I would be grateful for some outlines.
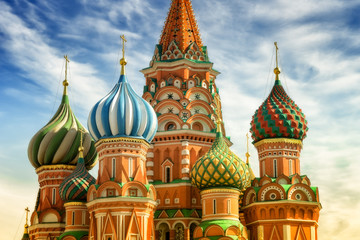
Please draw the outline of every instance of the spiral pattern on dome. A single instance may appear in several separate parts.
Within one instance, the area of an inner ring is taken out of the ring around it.
[[[242,191],[251,185],[251,177],[249,169],[245,162],[244,162],[229,149],[223,137],[221,132],[218,132],[215,140],[212,146],[208,152],[196,161],[191,171],[191,178],[192,184],[201,190],[206,188],[223,187],[231,187],[236,188]]]
[[[91,136],[77,119],[70,108],[68,96],[64,94],[61,103],[57,111],[51,120],[33,136],[28,146],[28,157],[32,165],[36,168],[46,165],[64,164],[67,165],[76,165],[78,157],[78,149],[80,145],[80,141],[81,131],[84,131],[84,156],[85,164],[88,168],[92,168],[95,164],[97,159],[97,153]]]
[[[83,158],[79,158],[78,161],[77,165],[73,173],[72,173],[64,179],[59,188],[59,193],[62,200],[67,201],[82,201],[86,200],[87,192],[90,186],[94,184],[95,184],[95,179],[86,169]]]
[[[268,138],[291,138],[301,140],[305,139],[308,128],[307,125],[307,121],[302,111],[287,94],[281,84],[280,80],[276,80],[273,88],[268,97],[256,111],[252,118],[250,132],[252,133],[252,137],[255,142]]]
[[[153,109],[148,102],[143,99],[136,94],[129,83],[128,83],[126,75],[121,75],[119,81],[111,91],[93,107],[89,115],[88,122],[88,127],[91,135],[96,141],[103,138],[120,137],[127,137],[144,139],[148,142],[151,142],[157,131],[157,117]]]

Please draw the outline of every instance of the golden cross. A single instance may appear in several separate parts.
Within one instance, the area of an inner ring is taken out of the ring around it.
[[[63,81],[64,91],[64,95],[68,94],[67,93],[67,87],[69,84],[67,80],[67,63],[70,62],[67,55],[64,56],[65,60],[65,80]]]
[[[278,65],[278,49],[277,42],[274,42],[274,43],[276,50],[276,69],[275,67],[274,72],[276,76],[276,80],[279,80],[279,74],[281,73],[279,68]]]
[[[122,51],[123,55],[122,58],[125,58],[125,44],[127,41],[125,37],[125,35],[123,35],[119,37],[122,39]]]
[[[274,43],[276,50],[276,68],[278,68],[278,49],[277,42],[274,42]]]
[[[28,221],[28,214],[30,211],[28,207],[24,210],[26,211],[26,224]]]

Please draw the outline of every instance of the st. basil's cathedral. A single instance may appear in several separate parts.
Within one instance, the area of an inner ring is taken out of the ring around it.
[[[30,226],[26,220],[23,239],[41,240],[191,240],[316,240],[320,208],[318,188],[311,185],[310,178],[300,174],[300,156],[302,145],[308,129],[305,115],[285,91],[280,80],[280,72],[277,62],[274,71],[274,85],[269,95],[251,118],[250,130],[254,145],[258,152],[260,175],[256,178],[250,166],[248,152],[245,163],[229,149],[232,143],[226,135],[222,112],[221,100],[216,82],[218,74],[209,58],[207,47],[203,45],[190,0],[173,0],[160,38],[149,66],[141,70],[146,80],[142,97],[134,91],[126,73],[125,45],[127,40],[122,35],[123,55],[120,61],[121,73],[118,82],[108,94],[97,102],[90,112],[86,129],[77,119],[72,110],[67,92],[68,86],[66,66],[62,100],[57,111],[50,121],[32,137],[28,149],[28,157],[38,176],[39,190],[34,210],[30,216]],[[97,180],[88,172],[95,164],[99,165]],[[70,61],[65,57],[65,65]]]

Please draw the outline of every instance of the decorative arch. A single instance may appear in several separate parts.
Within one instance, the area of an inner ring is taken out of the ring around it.
[[[313,202],[311,201],[316,201],[316,198],[314,193],[311,188],[307,185],[300,183],[299,183],[290,187],[288,191],[287,198],[293,200],[304,201],[308,201]]]
[[[178,114],[183,108],[183,107],[178,101],[171,99],[167,99],[158,103],[154,108],[155,112],[163,114],[170,113],[168,110],[168,106],[169,107],[175,108],[173,112],[171,113],[176,114]]]
[[[266,176],[263,176],[260,180],[260,186],[263,186],[267,184],[272,183],[272,179],[269,177],[265,175]]]
[[[176,129],[181,129],[183,122],[179,117],[178,115],[167,113],[168,114],[163,114],[158,117],[158,122],[159,124],[158,131],[165,131],[165,127],[168,122],[174,122],[176,125]]]
[[[206,228],[204,236],[206,237],[217,236],[222,236],[224,235],[224,231],[220,226],[216,225],[211,225]]]
[[[215,128],[215,124],[214,123],[210,118],[203,114],[198,114],[191,116],[187,121],[187,123],[191,124],[195,122],[200,122],[203,126],[203,131],[210,132],[212,128],[213,129]]]
[[[61,217],[58,211],[54,209],[45,209],[39,216],[39,223],[44,223],[57,222],[61,222]]]
[[[240,231],[239,227],[235,226],[230,226],[230,227],[226,229],[225,234],[225,235],[229,236],[227,235],[234,235],[236,236],[240,235]]]
[[[267,184],[261,187],[258,193],[258,201],[281,200],[284,200],[286,196],[286,193],[284,189],[280,184],[276,183],[269,183],[271,184]]]
[[[282,174],[276,179],[276,183],[283,185],[288,184],[290,184],[291,183],[289,177],[283,174]]]
[[[142,196],[148,196],[148,192],[146,188],[142,183],[134,181],[130,181],[132,182],[127,182],[122,188],[122,193],[121,191],[122,196],[130,196],[126,194],[130,188],[135,188],[139,191],[141,192]]]
[[[212,103],[213,101],[212,97],[209,91],[201,87],[193,87],[186,92],[185,97],[185,98],[190,99],[192,99],[190,98],[196,94],[194,93],[199,93],[206,98],[204,99],[200,99],[208,103]]]
[[[97,191],[96,197],[98,198],[108,195],[104,192],[108,189],[115,189],[115,193],[114,196],[121,196],[122,192],[121,186],[117,183],[112,181],[109,181],[105,182],[101,185],[100,186]]]
[[[175,99],[174,97],[175,100],[179,100],[183,98],[184,98],[183,92],[179,89],[173,86],[167,86],[166,88],[162,88],[156,92],[156,93],[154,97],[154,99],[158,100],[162,100],[161,99],[164,94],[169,94],[167,93],[172,92],[178,95],[179,97],[179,99]],[[167,99],[166,97],[165,99]]]
[[[206,112],[202,114],[209,115],[211,113],[213,113],[213,110],[209,104],[201,100],[194,100],[192,101],[187,105],[186,109],[189,109],[193,114],[193,110],[197,107],[199,107],[204,111]]]
[[[251,204],[256,201],[256,190],[255,192],[254,188],[250,187],[248,188],[247,189],[244,194],[244,198],[242,198],[246,200],[244,201],[243,202],[243,206],[246,206]]]

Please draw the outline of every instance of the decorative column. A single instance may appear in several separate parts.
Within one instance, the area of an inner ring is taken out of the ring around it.
[[[190,152],[188,148],[189,144],[189,142],[187,141],[182,141],[182,150],[181,154],[182,158],[181,163],[181,167],[182,179],[185,180],[189,180],[190,178],[189,174],[190,172]]]
[[[148,180],[150,183],[154,181],[153,179],[154,175],[154,144],[150,144],[150,146],[147,153],[146,158],[147,158],[146,163],[146,168],[147,176]]]

